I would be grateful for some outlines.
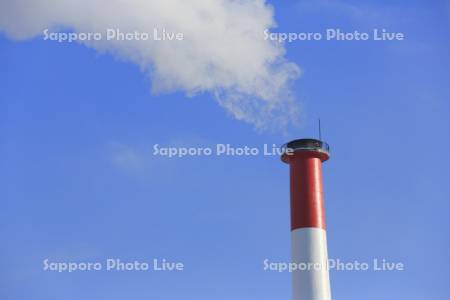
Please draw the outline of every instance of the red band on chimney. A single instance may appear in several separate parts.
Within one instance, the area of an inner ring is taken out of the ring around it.
[[[290,169],[291,209],[291,230],[300,228],[311,227],[326,229],[324,212],[322,178],[322,161],[320,156],[315,152],[304,151],[296,153],[289,159]]]

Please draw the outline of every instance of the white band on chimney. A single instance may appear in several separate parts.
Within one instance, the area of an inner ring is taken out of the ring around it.
[[[331,298],[328,264],[327,243],[325,230],[320,228],[300,228],[291,231],[292,247],[292,262],[300,265],[300,270],[293,271],[292,277],[293,291],[293,300],[330,300]]]

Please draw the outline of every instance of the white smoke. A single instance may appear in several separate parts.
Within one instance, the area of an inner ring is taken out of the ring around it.
[[[145,73],[150,75],[153,92],[164,92],[181,90],[190,96],[204,92],[210,92],[224,108],[228,110],[235,118],[254,124],[257,128],[283,127],[297,119],[298,109],[289,92],[289,83],[299,75],[299,68],[284,59],[285,51],[282,45],[264,39],[264,30],[275,27],[272,8],[262,0],[82,0],[0,0],[0,30],[11,38],[20,40],[41,36],[46,28],[54,31],[67,30],[74,32],[104,32],[110,28],[116,28],[124,32],[153,32],[154,28],[183,33],[184,39],[180,41],[118,41],[114,40],[84,41],[86,45],[102,52],[108,52],[120,58],[137,63]]]

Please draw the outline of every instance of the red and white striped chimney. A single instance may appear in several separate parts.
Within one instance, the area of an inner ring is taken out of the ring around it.
[[[293,300],[331,300],[329,275],[326,232],[323,197],[322,176],[322,162],[329,159],[329,146],[324,142],[314,139],[298,139],[288,143],[282,157],[282,161],[289,164],[290,168],[291,238],[292,262],[301,267],[292,273],[293,294]]]

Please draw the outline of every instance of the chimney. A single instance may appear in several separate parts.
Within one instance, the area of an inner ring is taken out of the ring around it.
[[[281,158],[283,162],[289,164],[290,170],[290,194],[291,216],[291,239],[292,263],[297,264],[300,268],[292,272],[293,300],[330,300],[331,298],[328,264],[327,244],[322,181],[322,162],[329,160],[329,146],[324,141],[313,139],[299,139],[290,142],[284,146],[284,152]]]

